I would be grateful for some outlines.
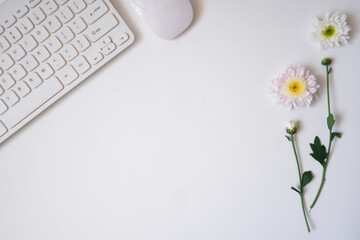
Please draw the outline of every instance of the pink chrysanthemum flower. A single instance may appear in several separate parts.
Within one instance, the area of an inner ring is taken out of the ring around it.
[[[295,108],[299,106],[305,107],[304,106],[308,107],[316,96],[316,91],[319,87],[314,76],[310,74],[308,70],[306,70],[304,66],[297,65],[295,66],[289,67],[275,79],[270,82],[269,92],[273,97],[276,104],[284,107],[288,109]]]

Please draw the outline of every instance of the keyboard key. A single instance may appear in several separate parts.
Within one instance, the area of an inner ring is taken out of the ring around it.
[[[44,11],[47,15],[50,15],[54,13],[58,8],[57,4],[52,0],[47,0],[43,1],[43,2],[41,6]]]
[[[50,32],[54,33],[61,28],[62,24],[61,23],[56,16],[52,15],[53,16],[48,17],[45,22],[45,25],[46,27]]]
[[[56,1],[59,5],[63,5],[67,2],[69,1],[67,0],[56,0]]]
[[[93,43],[102,37],[117,25],[118,25],[118,21],[112,14],[108,14],[104,16],[94,24],[89,26],[85,33],[87,33],[86,34]]]
[[[28,72],[29,72],[35,69],[39,64],[37,60],[32,55],[28,54],[29,55],[25,56],[21,63],[22,63],[22,64],[26,70]]]
[[[69,2],[70,8],[71,8],[73,12],[77,13],[77,14],[81,12],[86,8],[86,4],[85,3],[83,0],[72,0]]]
[[[102,50],[102,52],[104,55],[108,55],[116,49],[116,45],[113,43],[108,44],[106,47],[105,46]]]
[[[7,111],[8,109],[8,108],[4,101],[2,100],[0,100],[0,115]],[[0,136],[1,134],[1,130],[0,131]],[[1,125],[0,127],[1,128]]]
[[[78,34],[85,30],[87,26],[85,22],[81,19],[83,18],[78,17],[76,18],[70,22],[70,26],[73,31]]]
[[[33,35],[35,39],[39,42],[43,42],[44,41],[48,38],[49,38],[50,34],[44,26],[37,26],[35,30],[33,31]]]
[[[50,57],[50,53],[49,52],[46,48],[47,47],[42,46],[40,46],[36,48],[33,53],[35,57],[39,62],[43,62],[49,58]]]
[[[59,11],[58,9],[57,15],[60,20],[62,23],[66,23],[70,21],[74,16],[73,12],[67,7],[65,6],[66,7],[62,7]]]
[[[52,68],[57,71],[62,68],[62,67],[66,65],[66,62],[60,54],[57,54],[53,56],[50,60],[51,61],[49,61]]]
[[[93,65],[95,65],[103,59],[103,55],[102,54],[98,52],[99,53],[97,53],[93,55],[89,58],[89,62]]]
[[[36,71],[42,79],[46,79],[45,80],[49,78],[54,74],[54,70],[51,68],[49,64],[45,63],[41,65],[40,64],[40,68],[39,66]]]
[[[71,31],[69,27],[65,27],[63,28],[59,31],[58,36],[61,42],[66,43],[70,42],[75,36],[73,32]]]
[[[34,89],[41,85],[43,81],[41,79],[37,73],[29,73],[29,75],[25,77],[24,81],[33,89]]]
[[[42,8],[36,8],[32,10],[29,14],[29,16],[32,22],[36,25],[40,24],[42,22],[46,19],[46,15],[44,13],[41,9]]]
[[[1,37],[0,35],[0,52],[3,53],[8,49],[10,48],[10,44],[6,38],[5,37]]]
[[[74,67],[78,73],[82,74],[86,72],[90,69],[91,66],[90,65],[87,61],[83,56],[78,57],[76,60],[75,59],[73,64],[74,66]]]
[[[30,114],[44,104],[63,89],[63,85],[55,78],[52,78],[40,85],[40,86],[25,98],[27,98],[26,102],[25,100],[20,102],[11,109],[11,111],[8,111],[2,115],[2,120],[5,125],[11,128],[15,127],[18,124],[23,120]]]
[[[12,106],[16,104],[20,100],[18,96],[16,95],[14,91],[8,91],[3,95],[3,99],[4,101],[8,106]]]
[[[7,131],[7,129],[4,124],[0,121],[0,137],[4,135]]]
[[[28,0],[26,1],[27,5],[31,8],[33,8],[38,5],[41,1],[42,0]]]
[[[6,91],[1,87],[1,83],[0,86],[0,96]]]
[[[73,43],[76,49],[80,52],[82,52],[87,49],[90,45],[90,44],[86,37],[82,35],[80,35]]]
[[[29,33],[33,28],[34,30],[34,25],[30,20],[30,19],[26,17],[22,19],[21,19],[18,24],[18,27],[20,31],[24,34],[25,34]]]
[[[106,36],[102,38],[97,42],[99,48],[102,49],[106,46],[111,42],[111,39],[107,36]]]
[[[5,31],[4,26],[3,28],[0,24],[0,34],[1,34]]]
[[[16,82],[15,81],[9,74],[7,74],[1,77],[0,78],[0,83],[2,87],[6,90],[6,89],[10,89],[13,85],[15,85]]]
[[[14,23],[15,25],[16,19],[13,15],[10,15],[8,16],[4,18],[3,17],[2,23],[4,26],[4,27],[8,28],[12,26]]]
[[[6,38],[12,43],[15,43],[19,41],[22,37],[22,35],[19,30],[15,27],[14,27],[10,29],[6,32],[5,33]]]
[[[87,9],[84,11],[83,16],[85,20],[88,24],[92,24],[93,23],[106,13],[108,10],[108,8],[103,1],[98,1],[93,4],[89,5]]]
[[[60,41],[56,36],[53,36],[49,38],[45,44],[49,51],[53,53],[57,52],[63,45]]]
[[[68,65],[63,68],[63,69],[59,71],[59,78],[61,82],[65,85],[69,85],[70,84],[75,80],[77,79],[79,75],[78,74],[71,65]]]
[[[26,76],[27,73],[23,66],[19,64],[16,65],[12,68],[10,69],[10,73],[13,78],[17,81],[21,80],[22,79]]]
[[[7,54],[4,54],[0,55],[0,66],[2,69],[7,70],[15,64],[14,60]]]
[[[27,14],[29,10],[27,6],[25,5],[24,5],[20,6],[20,7],[16,9],[15,14],[15,15],[17,18],[21,18]]]
[[[20,82],[16,84],[13,89],[20,98],[23,98],[31,92],[31,90],[28,85],[24,82]]]
[[[23,58],[26,54],[26,53],[23,48],[20,45],[16,44],[18,45],[14,45],[9,51],[10,56],[15,60],[18,61]]]
[[[113,42],[117,45],[119,46],[123,44],[129,39],[129,35],[126,33],[124,32],[118,35],[119,36],[114,37]]]
[[[22,46],[25,50],[25,51],[29,52],[36,48],[38,45],[38,44],[34,38],[30,35],[25,35],[23,39],[20,44],[22,45]]]
[[[66,59],[64,60],[70,61],[74,59],[78,54],[77,50],[71,45],[66,45],[66,47],[65,45],[61,51],[61,55]]]

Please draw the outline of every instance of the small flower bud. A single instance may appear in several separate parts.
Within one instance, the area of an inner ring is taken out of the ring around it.
[[[292,120],[292,121],[287,122],[286,125],[286,131],[288,134],[292,134],[291,135],[296,133],[297,129],[297,122]]]
[[[323,58],[325,59],[322,59],[321,64],[325,66],[327,66],[331,64],[331,59],[327,58]]]

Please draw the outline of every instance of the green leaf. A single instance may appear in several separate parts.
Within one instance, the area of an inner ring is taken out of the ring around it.
[[[332,114],[330,113],[328,117],[327,116],[327,121],[328,129],[331,130],[334,125],[335,121],[335,120]]]
[[[291,141],[291,137],[286,135],[284,136],[290,141]]]
[[[293,187],[291,187],[291,189],[300,194],[302,193],[297,189]]]
[[[303,187],[305,186],[312,180],[313,176],[311,171],[307,171],[303,173],[302,178],[301,186]]]
[[[310,142],[310,146],[312,150],[312,153],[309,154],[322,165],[324,166],[326,157],[327,157],[327,154],[325,146],[321,144],[320,140],[318,136],[316,136],[312,145]]]
[[[333,132],[331,135],[331,140],[332,142],[335,137],[341,138],[342,134],[338,132]]]

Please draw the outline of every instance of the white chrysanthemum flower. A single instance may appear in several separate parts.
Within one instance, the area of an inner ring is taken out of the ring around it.
[[[321,20],[316,18],[313,20],[313,24],[316,30],[316,31],[310,34],[310,39],[313,41],[319,42],[322,48],[326,48],[336,46],[340,46],[340,44],[347,44],[347,40],[350,39],[349,34],[351,27],[347,25],[346,19],[346,15],[344,14],[340,16],[339,13],[334,13],[330,18],[330,13],[326,11],[325,17]]]
[[[269,93],[273,96],[276,104],[284,107],[288,109],[295,108],[298,106],[306,107],[310,105],[313,99],[316,98],[316,91],[319,86],[316,81],[315,76],[310,74],[308,70],[303,66],[296,65],[296,66],[289,67],[275,79],[271,81],[269,89]]]

